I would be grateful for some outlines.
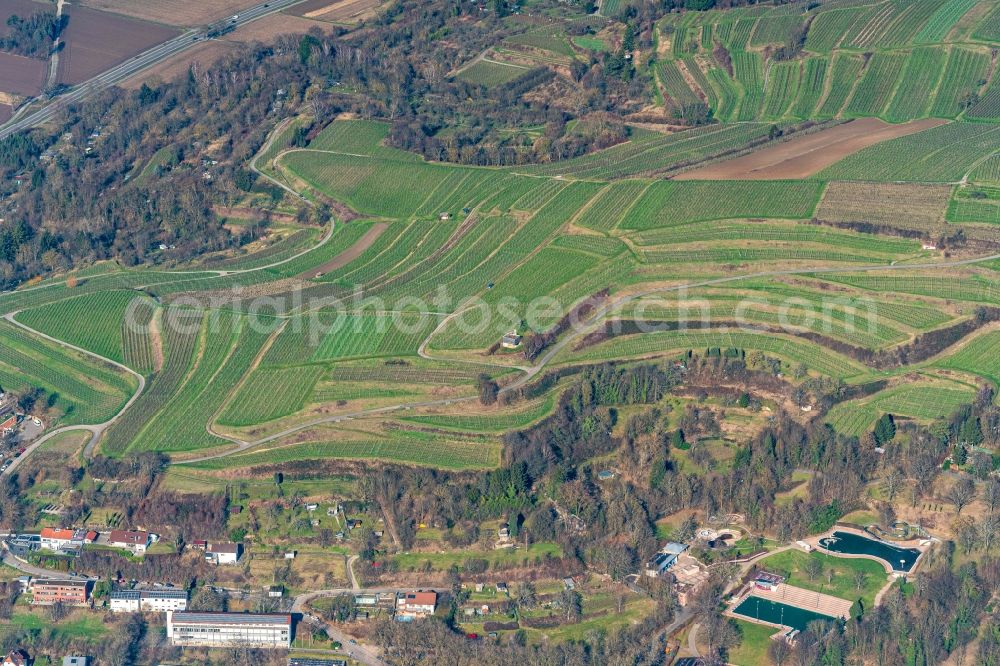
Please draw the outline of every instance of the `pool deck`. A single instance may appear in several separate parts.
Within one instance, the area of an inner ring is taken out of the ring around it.
[[[852,602],[841,598],[823,593],[802,588],[785,583],[781,583],[776,590],[765,590],[752,587],[749,592],[742,597],[739,602],[751,597],[756,597],[833,617],[839,617],[849,619]]]
[[[776,628],[780,630],[770,637],[774,639],[793,629],[793,627],[763,620],[735,612],[735,609],[748,599],[758,598],[835,618],[849,619],[852,602],[837,597],[781,583],[776,590],[770,591],[758,589],[751,584],[732,599],[724,614],[737,619]]]

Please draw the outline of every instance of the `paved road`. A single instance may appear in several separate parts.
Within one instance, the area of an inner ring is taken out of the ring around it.
[[[189,30],[180,35],[156,46],[74,87],[69,91],[50,100],[40,109],[30,112],[10,121],[0,128],[0,140],[17,132],[43,124],[55,117],[59,109],[69,104],[83,101],[100,91],[116,85],[144,70],[168,59],[204,41],[207,37],[204,30]],[[304,0],[270,0],[240,12],[236,20],[230,23],[235,27],[242,26],[296,4]]]
[[[88,580],[88,577],[72,575],[64,572],[49,570],[31,565],[13,556],[4,544],[2,562],[6,565],[37,578],[56,578],[82,580]]]

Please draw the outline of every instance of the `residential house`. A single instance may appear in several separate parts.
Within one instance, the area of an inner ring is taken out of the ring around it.
[[[188,594],[186,590],[171,588],[166,589],[142,590],[120,590],[112,593],[110,599],[110,611],[115,612],[155,612],[182,611],[186,610],[188,601]]]
[[[436,608],[437,596],[437,592],[427,591],[418,591],[416,592],[403,593],[398,596],[396,606],[397,616],[405,618],[413,618],[426,617],[434,614]]]
[[[3,434],[8,434],[13,433],[17,425],[18,420],[16,415],[12,415],[0,423],[0,431]]]
[[[80,550],[84,544],[94,543],[98,536],[97,532],[81,529],[43,528],[39,536],[39,548],[57,551]]]
[[[145,554],[147,549],[153,540],[153,535],[147,532],[141,531],[111,530],[108,540],[110,546],[116,548],[123,548],[137,555]]]
[[[21,649],[15,649],[8,653],[5,657],[2,663],[2,666],[28,666],[30,659],[28,653]]]
[[[232,646],[287,649],[291,645],[292,631],[292,616],[288,614],[231,613],[219,612],[179,612],[167,611],[167,637],[173,646],[185,646],[227,647]]]
[[[238,543],[230,543],[210,543],[205,555],[205,559],[218,565],[226,565],[237,564],[242,554],[242,544]]]
[[[284,588],[281,586],[271,586],[267,588],[267,596],[270,598],[282,598],[284,593]]]
[[[51,528],[42,528],[40,535],[40,540],[39,547],[44,549],[56,551],[61,550],[72,542],[75,533],[73,529]]]
[[[37,605],[51,605],[58,602],[67,605],[87,605],[89,598],[90,584],[88,580],[66,579],[36,579],[31,582],[32,604]]]

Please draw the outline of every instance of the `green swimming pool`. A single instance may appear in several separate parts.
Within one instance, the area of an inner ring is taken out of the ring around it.
[[[815,620],[833,620],[837,618],[755,596],[749,596],[734,609],[734,613],[748,618],[787,626],[801,631],[806,629],[808,623]]]
[[[852,532],[836,531],[831,536],[820,539],[819,544],[825,549],[836,553],[869,555],[885,561],[894,571],[909,572],[920,555],[920,550],[913,548],[904,548],[861,536]]]

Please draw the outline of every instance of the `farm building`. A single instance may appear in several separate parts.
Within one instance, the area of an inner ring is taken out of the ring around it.
[[[687,549],[687,545],[674,542],[668,542],[661,550],[646,566],[645,575],[649,577],[657,577],[672,566],[677,561],[677,557]]]
[[[222,647],[238,645],[242,647],[273,648],[288,648],[291,643],[292,616],[288,614],[229,613],[223,612],[179,612],[167,611],[167,637],[173,646],[191,646]]]
[[[522,336],[518,335],[515,330],[504,335],[501,340],[501,347],[508,349],[516,349],[522,344]]]
[[[124,590],[113,592],[110,598],[110,611],[115,612],[153,612],[184,611],[187,607],[188,595],[186,590],[174,589],[165,589],[161,590]]]

